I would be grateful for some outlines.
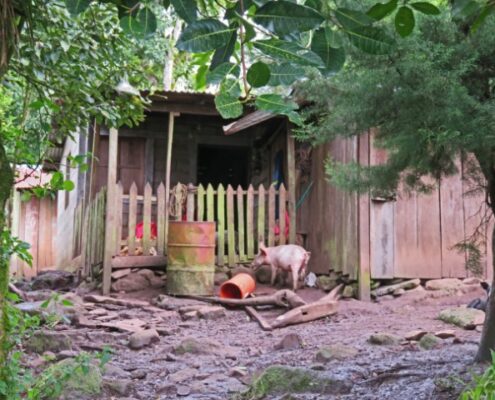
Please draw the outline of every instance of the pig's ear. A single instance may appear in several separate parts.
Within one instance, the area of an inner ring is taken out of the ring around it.
[[[267,250],[263,242],[259,242],[259,249],[262,254],[265,255],[267,254]]]

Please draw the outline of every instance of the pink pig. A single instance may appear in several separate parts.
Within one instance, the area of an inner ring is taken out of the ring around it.
[[[259,243],[259,252],[253,261],[251,266],[256,269],[263,265],[271,265],[271,285],[273,286],[275,282],[276,274],[278,270],[291,271],[293,283],[293,290],[296,291],[298,284],[298,279],[303,280],[306,274],[306,269],[311,253],[307,251],[301,246],[291,244],[272,247],[265,247],[263,243]]]

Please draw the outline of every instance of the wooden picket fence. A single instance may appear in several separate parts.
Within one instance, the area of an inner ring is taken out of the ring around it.
[[[162,182],[154,195],[150,183],[146,184],[143,195],[139,195],[135,183],[131,186],[129,194],[124,194],[120,182],[116,190],[117,237],[120,238],[114,255],[122,255],[122,248],[126,248],[126,254],[133,255],[138,247],[143,255],[149,255],[153,248],[157,255],[164,255],[166,251],[165,228],[165,218],[190,221],[216,221],[216,252],[218,265],[234,265],[239,262],[247,262],[255,257],[259,241],[271,245],[289,243],[289,237],[295,237],[293,231],[295,226],[286,227],[286,217],[276,219],[277,205],[279,215],[284,217],[288,211],[289,221],[294,220],[291,215],[294,211],[292,207],[287,207],[287,191],[282,184],[278,190],[272,184],[267,191],[262,184],[255,190],[251,184],[247,190],[237,187],[219,185],[215,190],[210,184],[208,187],[188,185],[184,208],[179,208],[179,212],[172,216],[165,212],[165,187]],[[138,241],[136,237],[136,225],[143,222],[143,237]],[[151,228],[152,222],[156,224],[157,231],[156,238],[152,236]],[[276,225],[278,226],[280,234],[275,234]],[[286,235],[286,230],[292,231],[290,235]]]
[[[95,198],[87,204],[82,203],[78,205],[75,211],[74,218],[73,248],[74,256],[81,256],[81,263],[83,276],[92,276],[95,271],[93,268],[101,269],[103,263],[105,236],[105,223],[106,191],[104,187],[96,194]]]

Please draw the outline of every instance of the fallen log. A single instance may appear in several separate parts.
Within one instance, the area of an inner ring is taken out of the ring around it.
[[[409,289],[413,289],[420,285],[420,279],[414,279],[402,282],[392,285],[381,287],[378,288],[372,291],[371,290],[371,295],[375,297],[378,297],[383,296],[388,294],[392,294],[395,290],[400,289],[408,290]]]
[[[291,325],[308,322],[332,315],[336,313],[338,308],[338,302],[335,300],[331,301],[319,301],[301,306],[291,310],[279,316],[270,324],[272,328],[279,328]]]
[[[291,290],[285,289],[284,290],[280,290],[271,295],[267,295],[256,297],[251,297],[243,299],[227,299],[216,297],[210,297],[190,295],[182,296],[183,297],[201,301],[225,305],[236,306],[251,306],[272,305],[287,308],[294,308],[307,304],[304,300]]]
[[[246,306],[245,309],[248,314],[254,319],[258,322],[261,328],[266,331],[270,331],[273,329],[269,322],[259,313],[257,311],[254,307],[250,306]]]

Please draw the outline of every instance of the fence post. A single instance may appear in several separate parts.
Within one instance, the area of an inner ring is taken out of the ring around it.
[[[186,211],[186,215],[187,221],[193,221],[194,219],[194,187],[190,182],[187,186],[187,194]]]
[[[168,210],[165,210],[165,187],[163,183],[161,183],[157,190],[157,250],[158,254],[163,255],[165,250],[165,220],[168,216]]]
[[[282,183],[279,189],[279,233],[279,244],[282,245],[286,244],[286,233],[285,235],[286,227],[286,222],[285,218],[286,210],[286,191],[285,187]]]
[[[264,187],[260,183],[258,190],[258,222],[257,231],[258,239],[256,245],[260,242],[265,243],[265,191]]]
[[[200,184],[197,189],[197,221],[204,221],[204,201],[205,191],[204,187]]]
[[[274,244],[274,238],[275,216],[275,188],[273,183],[269,188],[268,201],[268,246],[273,246]]]
[[[227,224],[228,246],[228,262],[229,266],[234,266],[236,261],[235,237],[235,233],[234,206],[234,191],[231,185],[228,185],[227,190]]]
[[[217,217],[218,221],[217,226],[218,240],[217,244],[218,252],[218,264],[222,267],[225,263],[225,240],[224,236],[225,232],[225,207],[224,209],[225,201],[225,192],[224,188],[222,184],[220,184],[217,190]]]
[[[134,181],[130,187],[129,202],[129,206],[128,229],[128,255],[134,255],[135,253],[136,238],[135,236],[137,213],[137,187]]]
[[[115,204],[117,216],[116,221],[117,226],[116,233],[116,245],[115,254],[119,256],[121,249],[122,232],[123,216],[123,188],[120,180],[117,186],[117,191],[116,204]]]
[[[246,219],[246,224],[247,246],[247,255],[248,259],[254,258],[254,232],[253,219],[254,201],[253,196],[254,198],[254,190],[252,185],[249,186],[247,193]]]
[[[143,255],[148,255],[150,250],[151,244],[151,204],[152,190],[151,186],[148,182],[145,186],[144,193],[143,216],[143,241],[142,239],[143,247]]]
[[[244,206],[244,192],[239,184],[237,191],[237,209],[238,231],[238,241],[239,261],[246,261],[245,248],[245,241]]]
[[[214,221],[214,213],[215,215],[214,208],[214,190],[211,184],[208,184],[206,193],[207,201],[207,221]]]

